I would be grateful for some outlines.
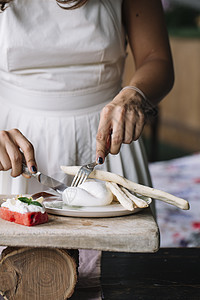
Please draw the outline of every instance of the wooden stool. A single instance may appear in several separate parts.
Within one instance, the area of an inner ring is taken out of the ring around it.
[[[0,263],[0,280],[1,294],[10,300],[19,299],[24,299],[28,300],[39,299],[43,300],[68,299],[73,293],[77,279],[77,257],[78,259],[77,251],[71,250],[65,250],[53,248],[15,248],[7,247],[2,253],[2,257]]]

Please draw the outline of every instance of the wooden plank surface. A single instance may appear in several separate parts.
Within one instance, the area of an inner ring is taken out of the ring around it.
[[[200,300],[200,248],[161,248],[158,252],[145,254],[133,253],[122,253],[104,252],[102,259],[102,288],[105,300],[161,300],[173,300],[177,299],[186,300]]]
[[[47,223],[31,227],[20,225],[0,219],[0,246],[17,246],[21,247],[25,246],[32,247],[48,247],[80,249],[92,249],[108,251],[129,252],[154,252],[158,250],[159,246],[159,230],[149,207],[137,213],[128,216],[107,218],[85,218],[65,217],[49,215],[49,222]]]

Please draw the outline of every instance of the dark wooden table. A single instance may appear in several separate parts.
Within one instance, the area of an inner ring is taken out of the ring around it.
[[[200,248],[162,248],[156,253],[127,253],[105,252],[103,253],[102,262],[102,279],[101,279],[104,298],[106,300],[172,300],[176,299],[185,300],[200,300]]]

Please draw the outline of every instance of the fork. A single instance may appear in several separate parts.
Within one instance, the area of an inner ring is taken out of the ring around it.
[[[77,173],[74,177],[73,181],[72,182],[71,187],[76,187],[85,182],[87,178],[88,178],[90,174],[93,171],[94,167],[99,163],[96,163],[96,161],[92,163],[91,163],[81,166],[81,167]]]

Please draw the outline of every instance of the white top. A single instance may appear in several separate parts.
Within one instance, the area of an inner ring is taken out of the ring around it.
[[[107,86],[115,85],[119,86],[125,58],[124,32],[121,23],[121,8],[122,0],[91,0],[81,8],[73,10],[65,10],[60,8],[54,0],[14,0],[6,10],[0,14],[0,54],[1,58],[0,63],[0,79],[28,90],[44,92],[55,92],[78,91],[82,92],[98,88],[100,90]]]
[[[54,0],[13,0],[5,11],[0,14],[0,105],[1,109],[0,118],[0,130],[5,129],[18,128],[31,142],[34,146],[37,164],[40,171],[59,180],[69,184],[72,178],[66,177],[60,169],[60,165],[81,165],[95,160],[96,140],[100,112],[104,105],[112,100],[120,90],[125,58],[125,35],[122,23],[122,0],[89,0],[87,4],[78,9],[72,10],[61,9]],[[136,141],[130,145],[123,144],[118,155],[109,155],[104,164],[100,168],[126,177],[131,180],[142,183],[149,184],[150,180],[144,153],[140,146],[140,142]],[[0,193],[32,193],[45,189],[35,179],[27,180],[21,176],[13,179],[8,172],[0,172]]]

